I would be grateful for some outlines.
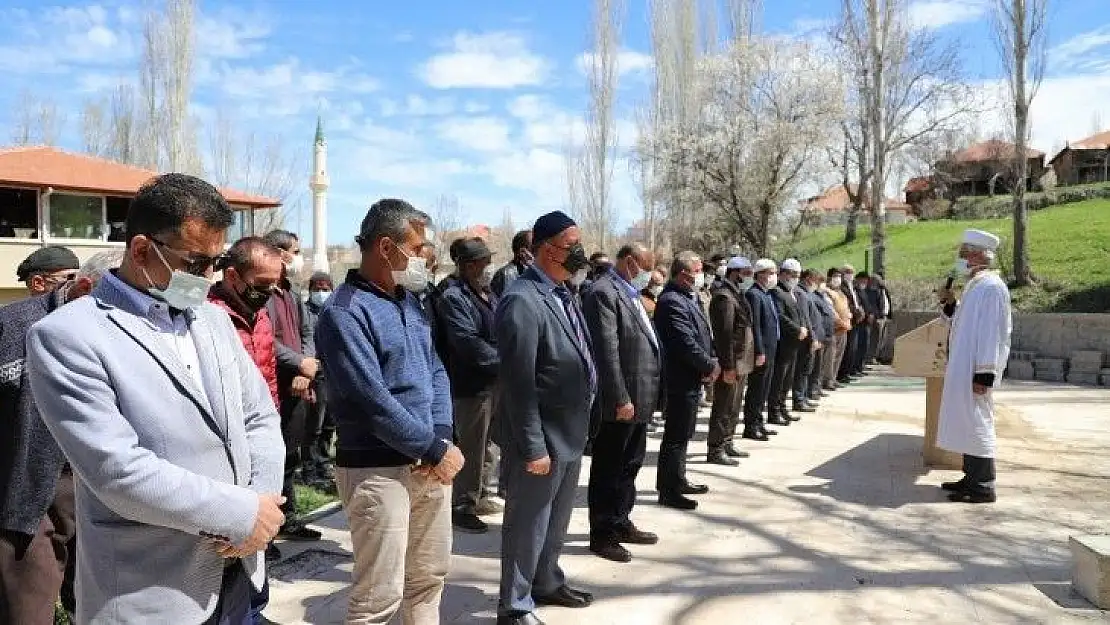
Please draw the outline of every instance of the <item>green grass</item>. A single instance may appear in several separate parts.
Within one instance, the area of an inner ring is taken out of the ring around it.
[[[1038,282],[1037,286],[1013,291],[1015,309],[1031,312],[1107,312],[1110,308],[1110,200],[1099,199],[1048,208],[1029,214],[1028,247],[1032,269]],[[934,289],[951,268],[962,231],[967,228],[978,228],[997,234],[1004,239],[999,261],[1004,274],[1011,268],[1012,219],[1006,218],[959,221],[939,220],[887,226],[887,251],[886,274],[893,286],[930,285]],[[864,267],[864,251],[870,247],[870,227],[861,224],[857,241],[843,245],[843,226],[818,229],[805,236],[795,245],[785,241],[776,248],[776,257],[796,256],[806,266],[826,268],[849,262],[859,269]],[[912,307],[916,302],[902,303]]]
[[[295,484],[296,498],[296,515],[302,516],[317,509],[322,506],[333,502],[338,501],[338,497],[327,493],[310,486]]]

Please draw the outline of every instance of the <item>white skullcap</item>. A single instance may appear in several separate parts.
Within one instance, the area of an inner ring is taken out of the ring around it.
[[[733,256],[728,262],[726,268],[728,270],[747,269],[752,268],[752,264],[748,258],[741,256]]]
[[[842,265],[841,269],[843,273],[844,272],[854,273],[855,271],[854,267],[850,264],[846,262]]]
[[[797,259],[791,258],[787,259],[782,263],[781,268],[784,271],[790,271],[798,273],[802,273],[802,267],[800,263]]]
[[[758,273],[769,270],[774,272],[777,268],[775,263],[773,260],[764,258],[757,260],[754,266],[754,272]]]
[[[1000,244],[1000,238],[990,233],[984,231],[973,229],[967,229],[963,235],[962,244],[968,245],[992,252],[996,250]]]

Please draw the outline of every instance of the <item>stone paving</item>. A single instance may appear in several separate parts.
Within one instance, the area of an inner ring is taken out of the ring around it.
[[[634,562],[622,565],[602,560],[587,552],[586,470],[562,563],[573,583],[596,594],[596,604],[584,610],[544,608],[538,613],[548,625],[630,625],[724,623],[768,624],[879,623],[1078,623],[1110,621],[1110,617],[1071,592],[1068,535],[1105,532],[1110,512],[1110,408],[1110,390],[1012,381],[998,391],[1000,448],[998,504],[981,506],[947,503],[937,485],[959,473],[924,469],[920,458],[925,398],[923,382],[878,373],[825,400],[820,411],[785,429],[768,443],[743,441],[752,456],[735,469],[704,464],[705,410],[691,453],[690,476],[711,486],[695,513],[658,508],[653,490],[656,437],[639,480],[640,498],[634,517],[639,526],[662,535],[659,546],[633,547]],[[279,623],[343,623],[351,547],[342,512],[318,523],[325,536],[320,543],[281,546],[288,558],[273,569],[268,617]],[[442,610],[444,623],[493,623],[496,604],[500,519],[491,517],[492,532],[484,536],[455,535],[455,555]]]

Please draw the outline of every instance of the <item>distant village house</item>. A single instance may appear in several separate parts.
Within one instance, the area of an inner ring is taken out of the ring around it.
[[[1070,144],[1053,157],[1050,163],[1055,173],[1058,185],[1066,186],[1110,181],[1110,131],[1106,131]]]

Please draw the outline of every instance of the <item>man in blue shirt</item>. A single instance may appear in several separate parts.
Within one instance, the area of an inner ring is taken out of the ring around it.
[[[463,464],[463,455],[452,443],[452,413],[448,376],[434,349],[428,321],[415,294],[429,282],[426,260],[419,254],[431,235],[429,216],[402,200],[384,198],[370,207],[356,239],[362,253],[361,264],[333,294],[320,314],[316,338],[338,435],[336,458],[338,486],[349,520],[355,559],[347,622],[387,623],[400,610],[405,624],[439,624],[439,607],[451,553],[451,483]]]

